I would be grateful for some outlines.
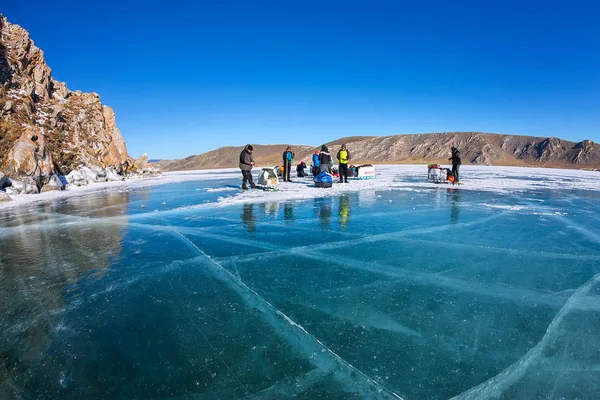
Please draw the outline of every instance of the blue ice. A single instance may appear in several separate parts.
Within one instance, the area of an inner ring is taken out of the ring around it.
[[[520,192],[464,190],[459,187],[436,186],[414,190],[369,190],[341,193],[325,197],[279,200],[268,193],[250,202],[220,203],[237,196],[237,177],[225,176],[220,180],[195,180],[137,189],[105,192],[0,210],[0,398],[254,399],[293,398],[317,399],[380,398],[429,399],[466,399],[599,398],[600,385],[600,191],[533,189]]]

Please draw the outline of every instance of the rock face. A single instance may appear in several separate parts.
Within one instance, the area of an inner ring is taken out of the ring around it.
[[[352,155],[351,163],[434,163],[449,164],[450,147],[454,145],[460,149],[463,164],[551,167],[560,168],[583,168],[596,169],[600,168],[600,145],[588,140],[576,143],[553,137],[549,138],[470,132],[454,132],[448,133],[415,134],[374,137],[346,137],[326,144],[334,158],[342,143],[346,143]],[[243,147],[225,147],[198,155],[179,160],[163,160],[155,164],[168,171],[236,167],[239,154]],[[258,165],[281,165],[281,153],[287,145],[274,145],[266,146],[256,145],[254,154]],[[311,166],[313,151],[319,147],[293,146],[296,155],[295,162],[302,160]]]
[[[354,160],[369,162],[438,162],[447,164],[451,146],[456,145],[460,150],[463,164],[486,165],[502,165],[570,168],[600,168],[600,146],[588,140],[578,143],[567,141],[554,137],[547,138],[526,136],[494,134],[475,132],[452,132],[414,135],[400,135],[371,138],[350,143],[348,146],[353,155]]]
[[[66,175],[78,167],[85,166],[103,168],[112,167],[121,174],[124,164],[135,165],[134,160],[129,158],[125,142],[116,124],[114,110],[102,104],[97,93],[71,92],[64,83],[53,80],[50,68],[46,64],[43,53],[30,38],[28,32],[19,26],[10,23],[0,13],[0,169],[9,177],[37,186],[38,190],[49,184],[48,190],[55,189],[60,181],[51,177]]]

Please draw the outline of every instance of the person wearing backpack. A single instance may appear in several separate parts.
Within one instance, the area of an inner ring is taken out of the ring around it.
[[[351,159],[350,154],[347,149],[346,144],[342,144],[341,148],[337,154],[337,158],[339,161],[339,183],[348,183],[348,161]]]
[[[454,179],[454,183],[459,183],[459,170],[461,163],[460,151],[454,146],[452,146],[451,149],[451,156],[449,159],[452,163],[452,172]]]
[[[330,173],[330,167],[332,163],[332,159],[331,154],[330,154],[326,145],[322,145],[321,147],[321,151],[319,153],[319,173],[323,172],[327,172]]]
[[[284,170],[283,173],[283,181],[286,182],[291,182],[290,175],[292,161],[294,157],[294,154],[290,146],[288,146],[282,155],[283,161]]]

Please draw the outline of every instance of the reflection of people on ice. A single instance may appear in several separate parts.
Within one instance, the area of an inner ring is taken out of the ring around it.
[[[254,159],[252,154],[253,152],[253,145],[247,144],[240,154],[239,163],[239,167],[241,170],[243,178],[242,189],[247,190],[248,188],[246,184],[248,182],[253,190],[257,186],[254,184],[251,171],[253,166],[255,165]]]
[[[453,188],[449,188],[448,193],[450,196],[451,201],[450,220],[450,224],[456,224],[459,219],[460,209],[461,195],[461,191]]]
[[[350,217],[350,202],[348,194],[345,194],[340,197],[339,202],[339,219],[342,231],[345,231],[349,221]]]
[[[348,161],[351,159],[350,154],[347,149],[346,144],[342,144],[341,148],[337,154],[337,158],[339,161],[339,183],[348,183]]]
[[[293,205],[291,202],[286,202],[284,205],[284,213],[283,217],[286,224],[293,224],[295,218],[294,214]]]
[[[314,209],[320,222],[320,228],[323,230],[328,230],[331,222],[332,211],[331,206],[331,200],[327,198],[314,198]]]
[[[299,163],[296,168],[296,172],[298,177],[305,177],[309,175],[305,172],[306,167],[307,167],[304,161],[303,161]]]
[[[452,173],[454,177],[454,183],[459,183],[459,169],[461,164],[460,151],[454,146],[452,146],[451,149],[452,154],[450,158],[447,160],[451,160],[452,164]]]
[[[254,205],[252,204],[244,204],[243,209],[241,216],[242,223],[248,231],[249,232],[254,232],[256,229],[255,218],[253,209]]]
[[[319,174],[320,170],[319,165],[320,167],[319,156],[319,150],[315,150],[315,152],[312,156],[313,165],[312,170],[313,177]]]
[[[290,177],[290,173],[292,161],[294,157],[294,154],[290,146],[288,146],[282,155],[284,171],[283,172],[283,181],[286,182],[291,182]]]

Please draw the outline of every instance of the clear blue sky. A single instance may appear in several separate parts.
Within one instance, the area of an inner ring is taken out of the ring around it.
[[[55,78],[66,82],[71,90],[94,91],[116,111],[117,121],[133,157],[147,151],[150,158],[179,158],[227,145],[282,143],[318,145],[343,136],[456,131],[477,131],[559,137],[577,142],[587,138],[600,143],[600,2],[596,1],[353,1],[160,1],[35,1],[3,1],[0,10],[10,21],[26,28],[44,53]]]

